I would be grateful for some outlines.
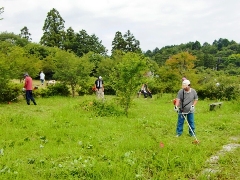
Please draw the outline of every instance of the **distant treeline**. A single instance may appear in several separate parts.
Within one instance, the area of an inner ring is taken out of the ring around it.
[[[156,48],[152,51],[150,50],[146,51],[145,55],[155,61],[159,66],[163,66],[168,59],[172,56],[181,52],[188,52],[193,55],[195,55],[197,60],[194,64],[196,68],[202,67],[206,69],[209,68],[215,70],[225,70],[229,73],[234,75],[235,74],[239,74],[240,60],[240,44],[234,41],[230,41],[227,39],[220,38],[219,40],[215,40],[212,44],[206,43],[202,45],[197,41],[178,45],[166,46],[160,49]]]

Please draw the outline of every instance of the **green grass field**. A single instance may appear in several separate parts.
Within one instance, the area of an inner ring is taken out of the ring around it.
[[[95,96],[67,97],[36,98],[37,106],[32,105],[28,106],[24,100],[7,104],[1,104],[0,125],[0,179],[102,179],[106,180],[119,179],[129,180],[134,179],[192,179],[240,179],[240,134],[240,116],[239,105],[238,101],[224,102],[221,108],[214,111],[209,111],[209,104],[214,101],[199,101],[196,107],[195,119],[196,129],[196,135],[201,144],[196,145],[192,144],[194,138],[188,136],[188,129],[185,123],[184,128],[184,134],[176,139],[175,134],[177,115],[173,110],[172,95],[164,94],[161,98],[156,95],[152,99],[136,98],[129,112],[129,118],[125,117],[111,95],[107,96],[104,104],[99,103],[97,107],[93,109]],[[234,144],[239,146],[226,152],[222,150],[224,145]],[[218,155],[218,162],[208,163],[209,157]],[[204,173],[206,169],[216,170],[216,173]],[[102,114],[101,109],[107,112]]]

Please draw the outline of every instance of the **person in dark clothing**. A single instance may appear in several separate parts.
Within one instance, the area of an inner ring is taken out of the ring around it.
[[[37,105],[35,99],[33,98],[32,89],[32,78],[27,74],[29,73],[25,73],[24,75],[25,79],[25,82],[23,90],[25,90],[26,96],[26,100],[28,105],[30,105],[30,100],[35,104],[33,105]]]
[[[152,97],[152,96],[151,92],[148,87],[147,83],[146,83],[144,84],[143,84],[138,94],[138,98],[141,94],[143,94],[145,99],[146,98],[149,96],[151,99]]]
[[[100,99],[104,99],[104,82],[101,76],[99,76],[99,78],[95,81],[95,85],[94,89],[96,90],[96,94],[99,99],[102,98]]]

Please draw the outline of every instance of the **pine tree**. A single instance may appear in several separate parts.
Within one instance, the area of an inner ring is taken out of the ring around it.
[[[52,47],[58,47],[62,49],[64,48],[65,33],[64,28],[65,28],[64,25],[65,22],[57,10],[53,8],[49,13],[48,11],[47,17],[44,24],[43,29],[44,32],[42,38],[41,36],[40,44]]]
[[[21,34],[19,34],[21,38],[24,38],[28,40],[29,41],[31,41],[33,39],[29,37],[32,35],[29,33],[29,29],[25,26],[21,29]]]
[[[141,52],[140,46],[140,42],[137,40],[135,38],[131,33],[129,29],[122,37],[122,33],[118,31],[119,32],[116,32],[114,39],[112,43],[112,53],[116,50],[120,50],[124,52],[134,52],[138,53]]]

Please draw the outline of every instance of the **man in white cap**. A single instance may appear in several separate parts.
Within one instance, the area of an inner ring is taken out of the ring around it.
[[[178,119],[176,131],[177,137],[181,136],[183,132],[184,118],[185,115],[191,128],[191,129],[189,127],[189,135],[192,136],[194,136],[193,135],[192,131],[195,133],[194,114],[195,106],[198,100],[198,96],[196,90],[190,87],[190,81],[186,79],[182,81],[182,89],[179,90],[178,93],[176,100],[174,109],[178,114]]]
[[[96,94],[99,99],[102,98],[100,99],[104,99],[104,84],[103,80],[101,76],[99,76],[97,80],[95,82],[95,87],[94,87],[96,91]]]

